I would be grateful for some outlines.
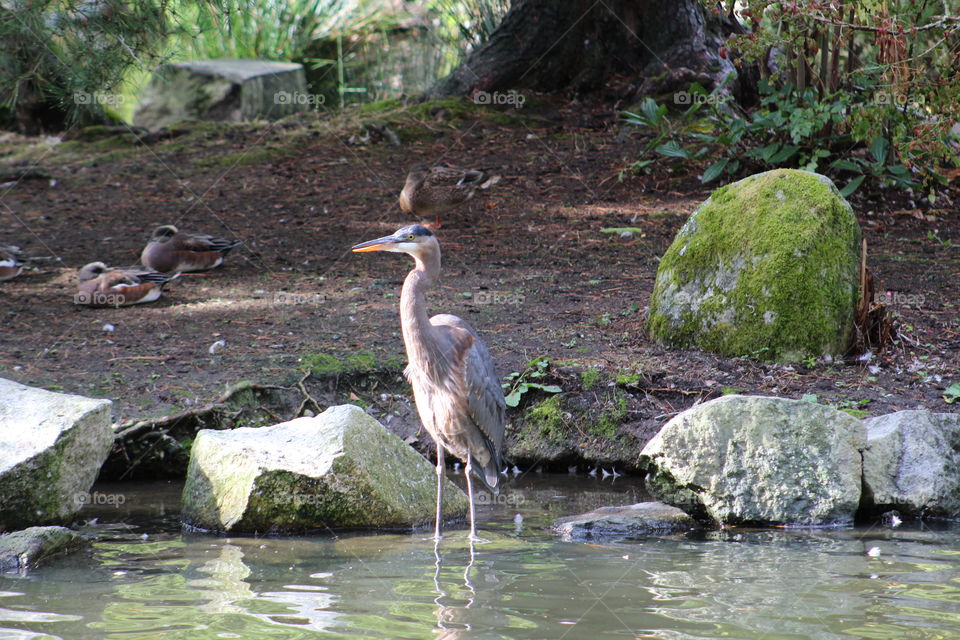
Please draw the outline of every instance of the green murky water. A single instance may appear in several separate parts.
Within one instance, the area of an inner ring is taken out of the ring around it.
[[[450,531],[437,551],[426,535],[321,535],[292,538],[225,538],[181,533],[177,521],[180,487],[169,485],[99,487],[84,515],[99,520],[88,528],[102,536],[92,551],[29,572],[0,576],[0,638],[128,639],[301,638],[748,638],[753,639],[960,638],[960,525],[888,529],[740,531],[609,544],[568,543],[553,538],[544,528],[554,517],[603,505],[643,500],[641,488],[622,477],[616,480],[532,475],[513,481],[499,504],[481,506],[482,534],[490,542],[470,548],[462,530]],[[875,546],[880,557],[866,555]]]

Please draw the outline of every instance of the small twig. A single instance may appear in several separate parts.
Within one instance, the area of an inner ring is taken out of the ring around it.
[[[953,23],[960,22],[960,16],[945,16],[938,20],[922,26],[916,27],[894,29],[864,25],[860,25],[838,21],[832,19],[814,15],[810,15],[809,18],[817,22],[825,24],[853,30],[897,34],[910,34],[937,28],[942,27],[949,23]]]
[[[318,413],[322,413],[323,410],[318,403],[306,389],[304,383],[312,373],[308,370],[295,385],[304,396],[302,401],[295,414],[297,416],[302,415],[304,408],[305,410],[307,402],[312,402]]]
[[[688,390],[679,389],[671,388],[650,388],[646,391],[658,392],[662,392],[679,393],[685,395],[699,395],[702,391]]]
[[[274,420],[279,422],[283,420],[273,412],[266,407],[260,405],[259,409],[264,412]]]

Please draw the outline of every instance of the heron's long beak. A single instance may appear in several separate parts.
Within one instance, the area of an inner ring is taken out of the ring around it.
[[[401,241],[391,235],[392,236],[386,236],[358,244],[352,247],[352,252],[364,252],[381,251],[386,250],[392,245],[398,244]]]

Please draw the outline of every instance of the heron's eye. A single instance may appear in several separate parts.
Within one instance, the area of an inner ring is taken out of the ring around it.
[[[415,235],[413,234],[409,234],[408,236],[408,240],[412,241],[415,239]]]

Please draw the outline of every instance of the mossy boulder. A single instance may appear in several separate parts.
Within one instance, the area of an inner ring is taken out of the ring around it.
[[[828,178],[808,171],[781,169],[758,174],[716,190],[688,219],[661,260],[650,305],[648,327],[651,337],[664,345],[682,348],[698,348],[729,356],[752,356],[767,360],[788,361],[846,352],[854,336],[854,313],[859,294],[860,229],[853,211]]]
[[[54,392],[30,387],[5,379],[0,379],[0,529],[12,529],[34,525],[60,524],[69,523],[85,503],[88,493],[113,445],[114,437],[110,417],[110,401]]]
[[[195,528],[224,532],[283,533],[332,528],[408,529],[432,524],[435,514],[436,480],[435,467],[358,407],[350,405],[333,406],[314,418],[300,418],[270,427],[241,428],[228,431],[200,430],[193,446],[183,494],[182,520]],[[444,519],[463,518],[468,506],[464,492],[447,480],[444,493]]]
[[[639,460],[647,471],[647,489],[659,500],[678,507],[697,518],[725,524],[765,525],[820,525],[852,523],[861,498],[862,452],[866,445],[866,429],[862,421],[832,407],[783,398],[731,395],[703,403],[672,418],[644,448]]]
[[[587,513],[559,518],[553,522],[552,529],[565,541],[582,541],[586,540],[611,542],[629,538],[660,536],[682,533],[701,528],[697,521],[680,509],[658,502],[645,502],[631,505],[602,507]]]
[[[0,571],[33,568],[44,562],[53,556],[70,553],[89,546],[89,540],[72,530],[58,526],[46,526],[44,527],[32,527],[11,533],[0,535]]]

